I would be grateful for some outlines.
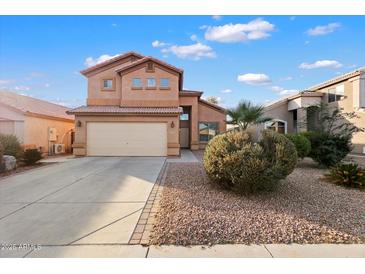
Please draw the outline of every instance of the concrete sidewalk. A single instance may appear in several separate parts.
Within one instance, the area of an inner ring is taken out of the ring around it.
[[[292,244],[288,245],[282,244],[254,245],[246,245],[240,244],[230,245],[198,246],[185,247],[181,246],[155,246],[127,245],[109,245],[105,244],[97,245],[83,245],[76,244],[65,246],[44,246],[37,250],[22,250],[20,249],[11,251],[3,249],[0,250],[0,257],[52,258],[56,257],[77,258],[107,258],[111,257],[130,258],[365,258],[365,245],[355,244],[351,245],[339,244],[330,244],[306,245]]]

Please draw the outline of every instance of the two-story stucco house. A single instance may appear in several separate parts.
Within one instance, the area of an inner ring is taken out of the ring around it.
[[[307,108],[314,105],[318,105],[321,102],[328,103],[329,107],[335,107],[346,113],[355,112],[358,117],[349,120],[354,125],[361,128],[365,128],[365,68],[361,68],[350,72],[321,83],[299,93],[270,104],[265,107],[265,115],[275,119],[265,124],[265,127],[284,133],[300,132],[310,129],[312,119],[308,115]],[[354,134],[352,141],[354,148],[353,152],[358,153],[365,153],[365,132],[359,132]]]
[[[183,70],[152,57],[143,56],[134,52],[129,52],[84,70],[80,72],[88,79],[88,92],[87,105],[79,107],[67,113],[75,115],[75,129],[74,154],[80,156],[156,156],[179,155],[181,148],[188,148],[194,150],[204,147],[209,140],[217,134],[226,130],[225,109],[201,99],[202,92],[183,89]]]

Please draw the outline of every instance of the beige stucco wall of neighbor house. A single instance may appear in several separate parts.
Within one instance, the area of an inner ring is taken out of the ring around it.
[[[25,116],[24,129],[24,145],[34,145],[37,147],[42,147],[42,153],[48,153],[50,148],[49,135],[48,129],[51,127],[57,129],[57,141],[51,143],[61,143],[65,144],[66,151],[69,152],[71,151],[71,131],[74,127],[74,122],[63,119],[56,119],[46,118],[34,116]]]
[[[280,102],[276,104],[265,109],[265,112],[264,116],[267,117],[278,120],[285,121],[287,124],[287,133],[291,133],[294,132],[293,117],[293,113],[288,111],[288,102]],[[264,129],[264,125],[263,124],[259,126],[260,129]]]
[[[324,93],[323,101],[328,102],[328,90],[336,87],[340,85],[344,85],[344,99],[336,102],[329,103],[329,107],[337,108],[338,107],[344,112],[353,112],[355,111],[358,118],[349,119],[349,121],[359,128],[365,128],[365,114],[361,109],[361,100],[365,94],[365,86],[361,86],[362,83],[365,83],[365,75],[361,75],[363,76],[358,76],[351,79],[347,80],[319,89],[318,92]],[[359,132],[354,134],[352,141],[354,147],[353,152],[356,153],[363,153],[363,149],[365,146],[365,132]],[[365,104],[362,106],[365,107]]]
[[[216,109],[201,102],[199,102],[198,105],[198,122],[218,122],[219,124],[219,133],[222,133],[226,131],[226,115],[224,111],[219,111]],[[199,147],[200,149],[204,149],[207,143],[208,142],[199,142]],[[197,129],[199,135],[199,133],[199,124],[196,124]]]
[[[73,146],[74,148],[74,154],[78,156],[87,156],[86,146],[87,122],[137,122],[146,123],[163,122],[167,123],[167,155],[180,155],[179,134],[179,116],[177,115],[166,116],[154,115],[147,116],[143,115],[80,115],[76,115],[76,121],[81,121],[81,127],[75,127],[75,141]],[[175,125],[172,127],[172,123]]]
[[[21,143],[23,143],[24,139],[24,121],[25,117],[24,114],[2,105],[0,105],[0,133],[3,134],[11,134],[16,136]]]
[[[132,107],[136,106],[143,107],[175,107],[179,106],[179,75],[175,72],[158,65],[154,63],[154,70],[150,72],[146,71],[147,65],[148,64],[144,63],[137,66],[130,70],[123,72],[121,76],[121,87],[122,89],[120,106]],[[133,88],[132,85],[133,78],[141,78],[142,84],[142,88]],[[160,78],[168,78],[170,87],[168,88],[160,88]],[[156,82],[156,87],[152,88],[147,87],[147,78],[155,78]]]

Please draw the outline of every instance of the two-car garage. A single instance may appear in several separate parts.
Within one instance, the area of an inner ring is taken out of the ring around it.
[[[167,123],[163,122],[87,122],[86,141],[87,156],[167,156]]]

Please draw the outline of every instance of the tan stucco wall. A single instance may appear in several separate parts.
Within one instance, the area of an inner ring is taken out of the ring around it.
[[[61,143],[65,144],[66,150],[68,152],[70,152],[71,144],[71,135],[70,130],[74,128],[74,122],[70,122],[48,119],[36,117],[26,116],[24,124],[24,145],[36,145],[36,147],[42,147],[42,152],[48,153],[49,149],[48,132],[49,127],[56,128],[57,132],[57,141],[52,143]]]
[[[87,105],[110,105],[133,106],[178,106],[178,93],[179,89],[178,85],[179,77],[176,72],[164,68],[154,63],[154,72],[146,72],[147,63],[142,64],[126,71],[119,75],[115,70],[128,64],[131,62],[126,63],[118,64],[88,77],[88,94]],[[142,89],[132,89],[132,78],[141,78],[142,82]],[[105,79],[113,79],[113,88],[108,90],[102,89],[102,84]],[[169,78],[170,89],[164,89],[159,87],[160,82],[160,78]],[[147,89],[147,78],[156,78],[156,89]]]
[[[115,71],[115,70],[123,67],[127,65],[131,64],[130,58],[126,58],[105,67],[94,72],[90,75],[88,75],[88,105],[119,105],[121,96],[121,82],[120,78]],[[114,79],[114,90],[102,91],[102,79]]]
[[[130,116],[126,115],[122,116],[118,115],[96,115],[84,116],[76,115],[76,121],[81,121],[81,127],[75,127],[75,135],[74,150],[74,154],[78,156],[87,156],[86,145],[86,133],[87,135],[86,127],[87,129],[86,123],[89,122],[167,122],[167,139],[168,145],[167,151],[168,155],[179,155],[180,151],[179,140],[179,115],[169,116]],[[174,123],[174,127],[170,127],[172,122]]]
[[[154,66],[154,72],[146,72],[147,63],[138,66],[132,71],[121,75],[121,86],[122,90],[121,101],[121,106],[175,106],[173,107],[179,106],[179,89],[178,85],[179,77],[176,72],[166,70],[156,64]],[[142,89],[132,89],[132,82],[133,78],[141,78],[142,82]],[[169,89],[162,89],[159,87],[160,83],[160,78],[168,78],[170,87]],[[152,89],[147,89],[147,78],[155,78],[156,82],[156,88]]]

